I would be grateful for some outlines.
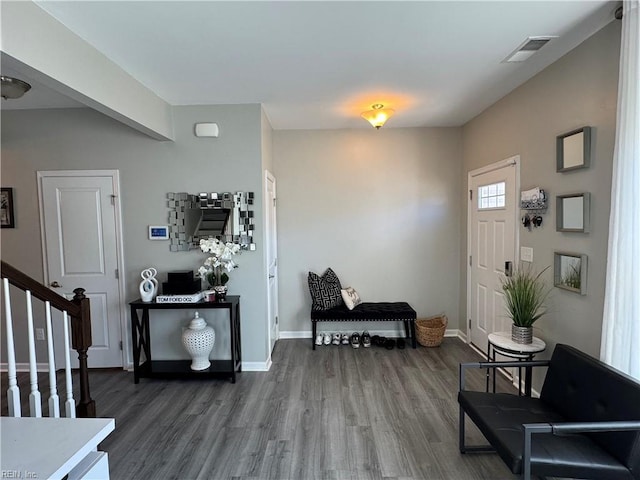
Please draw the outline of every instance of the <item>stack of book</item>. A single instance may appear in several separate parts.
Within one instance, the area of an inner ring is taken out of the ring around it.
[[[194,303],[203,299],[204,295],[200,290],[200,279],[194,279],[193,270],[178,271],[168,272],[168,281],[162,283],[163,291],[163,295],[159,295],[155,298],[157,303]]]

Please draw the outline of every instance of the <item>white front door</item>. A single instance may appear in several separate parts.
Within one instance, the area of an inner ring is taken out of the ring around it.
[[[279,335],[278,308],[278,280],[277,257],[277,234],[276,211],[276,179],[267,171],[265,171],[265,207],[266,249],[267,273],[269,329],[270,352],[272,352]]]
[[[74,296],[73,289],[80,287],[85,289],[85,295],[90,299],[91,313],[92,345],[88,353],[88,367],[122,367],[123,363],[121,346],[122,334],[121,288],[118,271],[120,250],[118,240],[120,217],[117,207],[118,193],[118,171],[54,171],[49,172],[38,172],[38,185],[45,268],[45,282],[58,293],[70,299]],[[61,361],[63,352],[56,349],[56,363]],[[56,345],[63,345],[59,340]]]
[[[468,318],[468,335],[471,343],[483,352],[487,352],[487,335],[492,332],[509,330],[510,321],[506,315],[502,285],[502,279],[509,264],[512,269],[515,264],[518,239],[517,225],[519,177],[519,157],[514,157],[469,173],[468,242],[468,302],[467,306]]]

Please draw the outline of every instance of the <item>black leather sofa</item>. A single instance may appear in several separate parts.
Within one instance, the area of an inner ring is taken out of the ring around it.
[[[514,474],[522,474],[525,480],[529,480],[531,475],[603,480],[640,479],[640,383],[603,363],[570,346],[557,344],[550,361],[465,363],[460,365],[460,388],[458,399],[460,408],[459,439],[460,452],[496,451]],[[539,399],[504,393],[492,393],[465,390],[465,371],[471,368],[495,368],[513,366],[548,367]],[[473,421],[489,442],[489,446],[465,446],[465,414]]]

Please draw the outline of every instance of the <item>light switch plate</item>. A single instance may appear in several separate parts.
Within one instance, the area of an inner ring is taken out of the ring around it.
[[[532,262],[533,262],[533,248],[531,247],[520,247],[520,257],[521,261]]]

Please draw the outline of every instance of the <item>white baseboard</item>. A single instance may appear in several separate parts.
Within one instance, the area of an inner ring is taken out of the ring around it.
[[[271,357],[267,361],[263,362],[248,362],[242,361],[242,371],[245,372],[253,371],[256,372],[265,372],[270,370],[272,364]]]
[[[29,372],[29,363],[16,363],[16,372]],[[36,363],[36,367],[38,372],[47,372],[49,363]],[[2,362],[4,363],[0,363],[0,371],[4,372],[8,372],[8,363]]]
[[[458,329],[446,329],[445,332],[444,337],[456,337],[466,343],[466,334],[460,330]]]
[[[310,339],[312,335],[312,331],[279,331],[279,339]]]

